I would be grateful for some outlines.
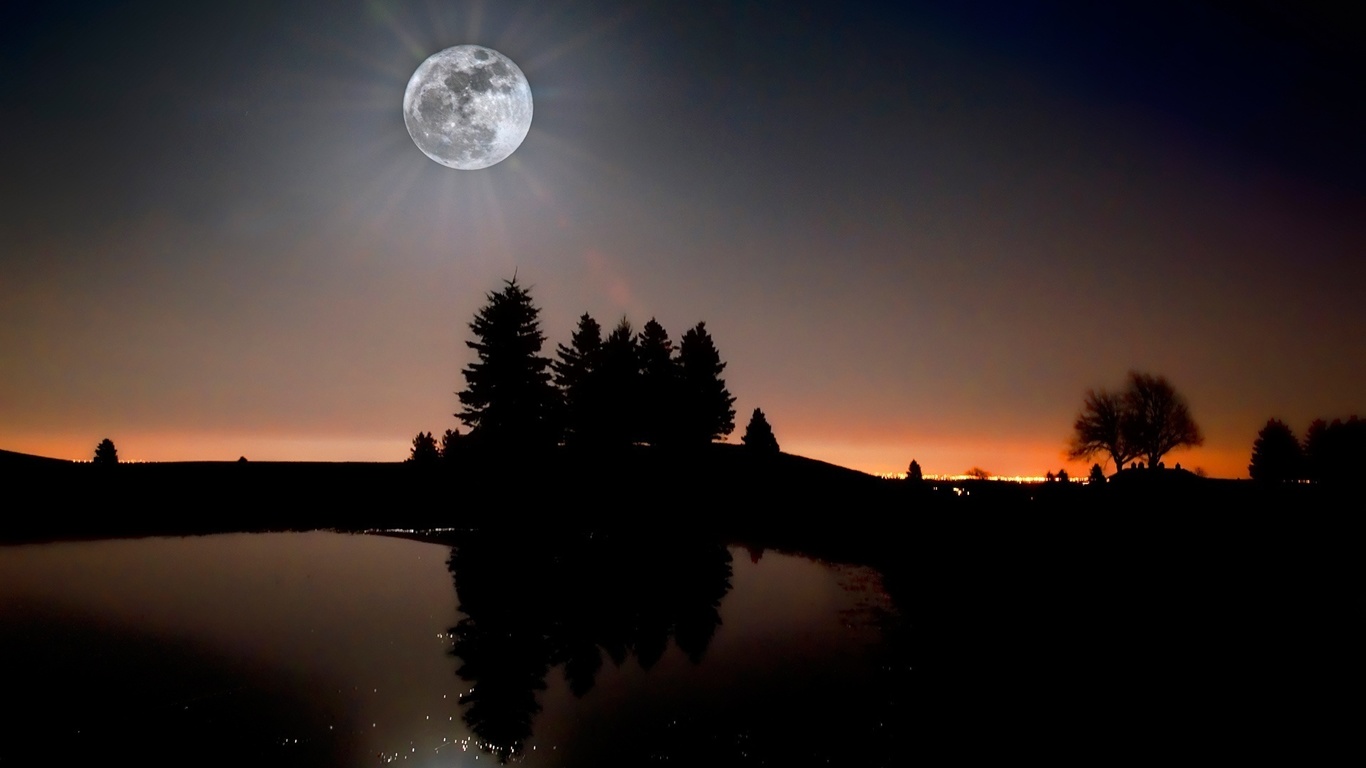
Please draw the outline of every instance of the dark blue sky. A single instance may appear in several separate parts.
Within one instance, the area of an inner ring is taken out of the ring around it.
[[[1243,475],[1253,436],[1274,415],[1302,431],[1310,419],[1360,412],[1366,399],[1366,196],[1366,80],[1352,17],[1332,10],[1277,3],[958,4],[776,3],[239,2],[211,5],[145,2],[9,3],[0,11],[0,367],[0,447],[83,458],[107,435],[131,458],[402,458],[414,432],[452,427],[470,317],[513,270],[533,289],[551,345],[564,340],[584,310],[609,326],[625,313],[638,326],[655,315],[674,336],[705,319],[723,355],[740,422],[761,406],[785,449],[874,471],[896,471],[916,456],[928,472],[1038,473],[1059,467],[1073,416],[1087,387],[1118,386],[1130,367],[1167,375],[1187,396],[1209,442],[1179,459],[1224,475]],[[427,160],[406,135],[400,108],[406,78],[427,54],[464,42],[496,47],[526,71],[536,102],[531,132],[513,158],[482,172],[452,171]]]

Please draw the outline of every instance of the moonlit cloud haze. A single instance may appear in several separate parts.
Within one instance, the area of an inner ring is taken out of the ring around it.
[[[1366,119],[1362,52],[1344,17],[1219,4],[1123,3],[1105,10],[987,2],[970,11],[899,10],[866,3],[462,2],[245,2],[202,4],[148,1],[8,4],[0,14],[0,448],[84,459],[108,436],[126,459],[402,460],[416,431],[454,428],[472,314],[515,271],[539,305],[549,353],[585,310],[609,328],[624,313],[638,326],[655,316],[674,337],[704,319],[725,361],[740,433],[752,409],[763,408],[784,450],[875,472],[903,471],[913,457],[930,473],[1086,471],[1062,456],[1086,389],[1119,386],[1130,368],[1165,375],[1186,396],[1207,443],[1169,458],[1229,478],[1244,476],[1253,438],[1271,416],[1302,432],[1312,418],[1366,414]],[[428,160],[407,135],[400,105],[413,68],[434,51],[466,42],[498,49],[526,72],[536,103],[530,133],[510,159],[483,171],[454,171]]]

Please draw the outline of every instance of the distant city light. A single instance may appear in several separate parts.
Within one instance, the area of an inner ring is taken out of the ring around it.
[[[1083,482],[1084,478],[1065,477],[1067,478],[1040,476],[1005,476],[991,475],[984,478],[965,474],[954,475],[938,474],[924,474],[922,478],[926,481],[957,482],[972,480],[984,480],[1027,484],[1051,482],[1057,481],[1077,483]],[[908,477],[907,472],[890,472],[877,475],[883,479],[904,480]]]

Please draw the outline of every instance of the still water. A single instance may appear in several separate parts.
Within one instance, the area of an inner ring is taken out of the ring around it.
[[[0,727],[0,765],[69,765],[128,758],[139,764],[174,765],[464,766],[513,761],[528,765],[843,763],[887,755],[889,701],[883,620],[892,613],[875,572],[746,549],[591,538],[550,543],[467,535],[452,546],[383,536],[312,532],[60,543],[0,548],[0,657],[9,708]]]

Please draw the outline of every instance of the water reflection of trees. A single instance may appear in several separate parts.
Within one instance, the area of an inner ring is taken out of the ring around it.
[[[452,654],[462,660],[456,674],[472,686],[462,698],[463,719],[484,747],[504,762],[517,753],[532,733],[532,722],[540,709],[535,692],[545,689],[550,668],[562,665],[569,688],[579,698],[591,691],[606,656],[619,666],[631,655],[647,670],[662,658],[671,640],[694,664],[702,659],[720,622],[719,605],[731,587],[731,557],[725,546],[681,537],[670,541],[621,533],[542,536],[485,531],[461,534],[447,563],[454,578],[460,610],[465,616],[452,630]]]

